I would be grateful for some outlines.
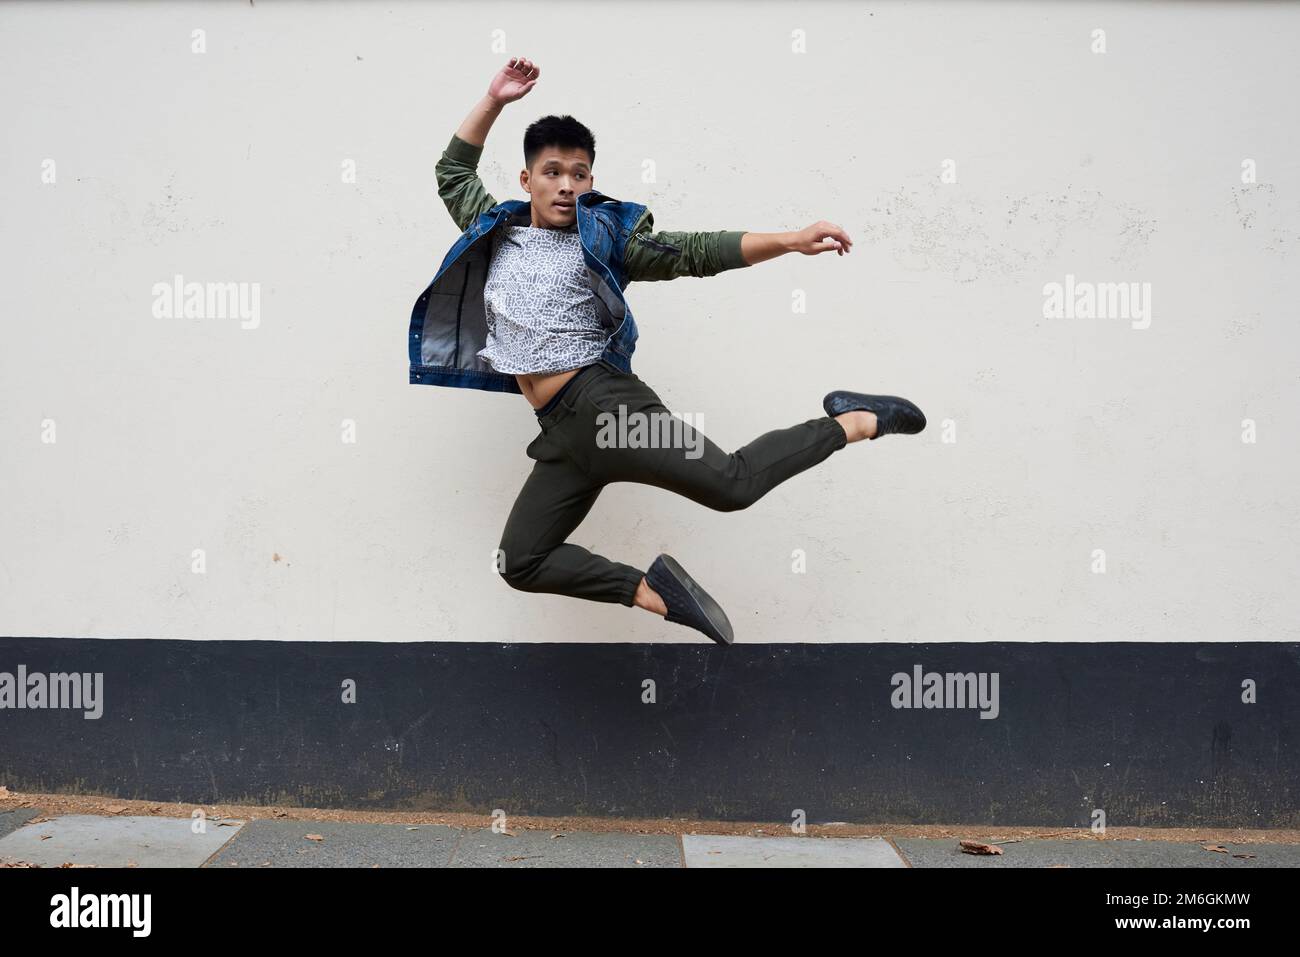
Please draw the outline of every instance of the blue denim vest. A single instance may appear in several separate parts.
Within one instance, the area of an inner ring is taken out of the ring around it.
[[[487,328],[483,294],[487,273],[503,225],[531,225],[531,209],[529,201],[507,199],[481,214],[450,248],[435,276],[412,308],[409,336],[410,383],[521,393],[514,375],[496,371],[476,353],[486,345]],[[585,263],[601,321],[611,333],[600,360],[624,372],[631,372],[631,360],[638,334],[633,315],[622,293],[628,282],[623,265],[628,236],[647,207],[617,200],[593,189],[576,197],[576,220]]]

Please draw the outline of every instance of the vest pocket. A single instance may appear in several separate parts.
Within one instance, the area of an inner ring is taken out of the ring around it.
[[[426,292],[425,297],[425,310],[421,332],[421,362],[427,366],[433,365],[455,367],[458,349],[458,319],[461,308],[461,295],[455,292]]]

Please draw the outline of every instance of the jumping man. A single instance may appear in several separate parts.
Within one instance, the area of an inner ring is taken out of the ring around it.
[[[833,390],[823,398],[824,415],[760,436],[729,455],[684,422],[677,442],[610,441],[612,422],[661,421],[672,414],[629,366],[638,332],[623,291],[629,283],[715,275],[787,254],[851,253],[852,240],[839,225],[824,221],[787,233],[656,231],[647,207],[615,199],[594,188],[595,141],[591,131],[570,116],[545,116],[526,128],[520,184],[531,199],[498,201],[487,193],[476,171],[488,132],[505,105],[520,99],[537,84],[541,70],[527,58],[510,58],[459,128],[436,166],[439,194],[462,233],[413,309],[410,330],[411,382],[522,394],[534,409],[540,430],[525,451],[535,464],[508,516],[497,556],[502,577],[516,589],[638,606],[730,645],[734,629],[718,603],[668,554],[660,554],[645,572],[566,542],[610,482],[636,482],[670,490],[714,510],[745,509],[782,482],[819,463],[848,443],[922,431],[927,421],[918,406],[900,397]]]

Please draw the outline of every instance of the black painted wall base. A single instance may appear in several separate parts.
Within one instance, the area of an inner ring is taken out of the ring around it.
[[[1040,643],[653,645],[208,641],[0,638],[0,783],[14,790],[104,794],[125,799],[491,813],[787,821],[800,809],[810,822],[1085,826],[1100,808],[1108,826],[1300,827],[1300,644]],[[19,666],[32,673],[103,673],[103,716],[86,720],[82,710],[14,708]],[[921,705],[928,673],[997,673],[997,706],[973,707],[894,707],[901,700]],[[913,678],[920,665],[920,689],[903,688],[895,674]],[[1254,682],[1257,703],[1243,703],[1243,682]],[[355,703],[345,703],[348,682],[355,682]]]

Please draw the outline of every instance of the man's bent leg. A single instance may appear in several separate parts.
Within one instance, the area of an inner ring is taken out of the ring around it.
[[[535,465],[513,505],[501,539],[501,576],[513,587],[524,591],[561,594],[595,601],[616,602],[632,607],[637,587],[643,577],[643,571],[611,560],[565,541],[588,514],[603,486],[592,482],[574,464],[563,457],[543,456]]]

